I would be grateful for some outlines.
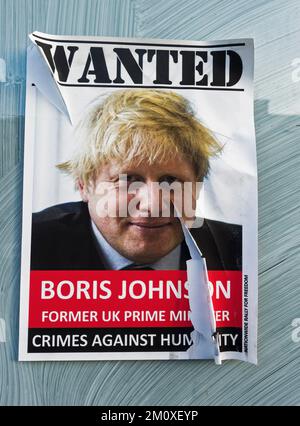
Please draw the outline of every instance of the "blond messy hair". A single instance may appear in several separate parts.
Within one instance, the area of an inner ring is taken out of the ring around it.
[[[72,175],[77,183],[79,179],[85,184],[94,183],[102,165],[113,160],[118,161],[123,164],[132,162],[139,163],[146,160],[150,164],[157,162],[163,162],[177,154],[181,154],[193,166],[197,179],[202,179],[207,175],[209,168],[209,158],[220,151],[220,145],[212,134],[195,116],[187,99],[174,92],[162,90],[132,89],[117,91],[109,96],[90,111],[78,126],[77,133],[82,141],[80,149],[75,153],[72,159],[56,166],[60,169]]]

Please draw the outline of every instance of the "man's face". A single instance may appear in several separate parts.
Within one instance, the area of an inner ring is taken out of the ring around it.
[[[84,200],[88,202],[89,211],[91,218],[108,243],[123,256],[137,263],[153,263],[166,255],[182,242],[183,235],[179,219],[175,217],[173,205],[174,199],[173,194],[168,200],[169,206],[166,206],[166,202],[162,193],[157,194],[157,185],[164,182],[168,184],[175,182],[177,186],[182,187],[182,196],[180,202],[185,196],[182,185],[186,182],[191,182],[191,190],[193,201],[193,210],[195,209],[196,195],[196,176],[192,165],[182,157],[178,155],[166,161],[155,163],[151,165],[145,162],[127,165],[123,165],[117,162],[112,162],[103,166],[100,170],[94,186],[89,188],[81,187],[81,193]],[[117,214],[112,215],[108,205],[116,207]],[[167,218],[163,207],[168,207],[170,212]],[[130,191],[132,184],[137,185],[138,189]],[[124,208],[126,213],[120,216],[120,211],[124,212]],[[103,188],[106,188],[104,196]],[[156,217],[152,216],[154,211]]]

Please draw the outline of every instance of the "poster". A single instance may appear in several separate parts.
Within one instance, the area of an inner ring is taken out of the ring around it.
[[[23,361],[47,360],[212,359],[218,364],[228,358],[256,363],[257,293],[257,179],[253,99],[253,41],[248,39],[215,41],[211,42],[66,36],[51,35],[34,32],[28,49],[25,142],[19,348],[19,359]]]

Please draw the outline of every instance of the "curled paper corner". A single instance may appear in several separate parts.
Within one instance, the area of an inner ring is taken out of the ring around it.
[[[34,33],[30,33],[29,38],[33,43],[28,47],[27,54],[28,55],[27,62],[27,66],[31,77],[31,81],[47,100],[52,104],[64,115],[65,115],[73,126],[73,122],[67,106],[65,102],[64,98],[54,77],[52,73],[48,63],[45,59],[43,55],[42,49],[37,45],[34,37]]]
[[[186,262],[187,266],[187,276],[189,285],[188,288],[191,320],[194,330],[191,334],[193,343],[187,351],[188,359],[213,359],[217,365],[221,365],[220,349],[216,331],[216,325],[212,300],[209,290],[207,269],[205,260],[202,256],[202,254],[184,221],[177,215],[181,224],[185,240],[191,255],[191,259]]]

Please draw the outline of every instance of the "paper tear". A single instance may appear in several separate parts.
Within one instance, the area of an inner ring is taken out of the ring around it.
[[[48,100],[52,104],[61,112],[66,116],[68,120],[72,123],[71,117],[68,110],[63,97],[55,80],[52,74],[48,65],[44,59],[40,50],[36,45],[33,45],[28,48],[28,63],[31,68],[30,70],[32,78],[32,81],[37,88]],[[32,37],[29,38],[33,41],[35,40]]]
[[[188,358],[193,359],[214,359],[216,364],[221,364],[220,352],[218,340],[216,336],[216,324],[212,300],[209,290],[207,269],[205,260],[202,256],[201,252],[189,230],[181,218],[178,217],[180,221],[186,242],[192,259],[187,261],[187,276],[189,285],[188,290],[191,315],[191,320],[194,330],[191,334],[193,342],[192,346],[187,350]]]

